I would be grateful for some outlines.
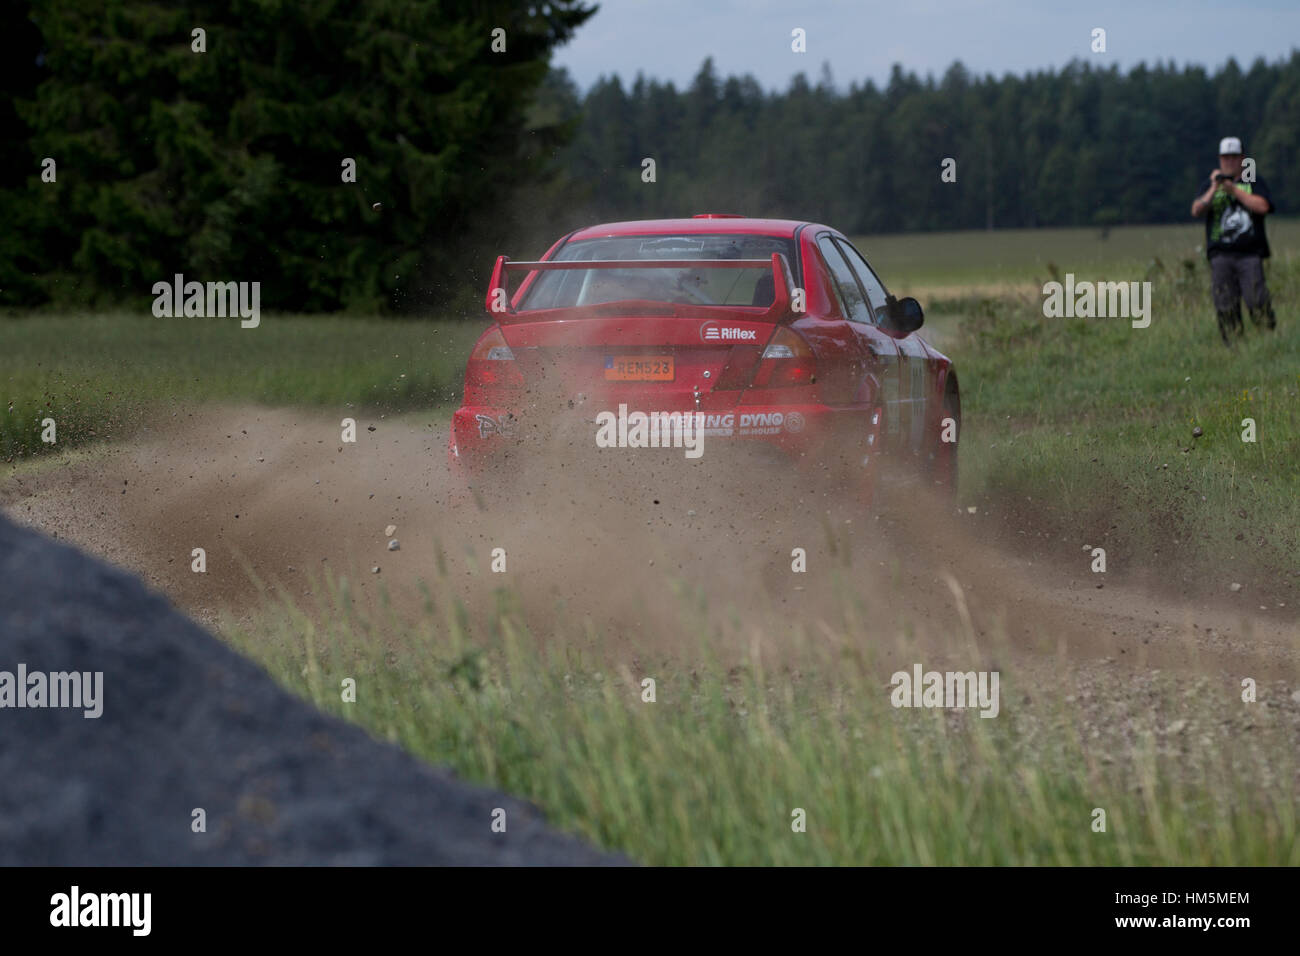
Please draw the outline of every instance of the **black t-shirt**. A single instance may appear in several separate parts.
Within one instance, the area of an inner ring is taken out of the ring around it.
[[[1224,191],[1214,193],[1205,216],[1206,244],[1207,258],[1217,252],[1229,252],[1259,256],[1267,259],[1270,255],[1263,215],[1252,213]],[[1265,182],[1258,178],[1252,183],[1237,181],[1236,185],[1244,192],[1264,197],[1269,203],[1269,212],[1274,211],[1271,195]],[[1203,196],[1210,186],[1210,178],[1206,177],[1196,197]]]

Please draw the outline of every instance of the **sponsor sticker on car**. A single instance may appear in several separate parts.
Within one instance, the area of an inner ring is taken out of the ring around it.
[[[702,342],[757,342],[757,330],[722,324],[712,321],[707,321],[700,327],[700,337]]]

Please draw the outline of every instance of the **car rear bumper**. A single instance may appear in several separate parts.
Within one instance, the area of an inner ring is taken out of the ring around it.
[[[870,468],[880,446],[882,421],[878,409],[866,406],[786,405],[739,405],[729,410],[703,412],[703,427],[696,454],[687,454],[691,443],[663,438],[658,447],[598,446],[598,414],[605,410],[619,417],[620,408],[599,409],[586,406],[550,414],[533,415],[503,406],[464,406],[453,414],[447,453],[451,467],[469,478],[487,469],[497,470],[511,459],[526,460],[554,456],[575,461],[598,455],[676,456],[708,462],[712,457],[734,459],[739,456],[783,462],[797,470],[820,470],[833,463],[852,469]],[[622,407],[624,422],[637,410]],[[635,436],[619,435],[635,443]]]

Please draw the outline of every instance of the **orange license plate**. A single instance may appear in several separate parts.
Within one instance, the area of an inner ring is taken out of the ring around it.
[[[652,356],[650,357],[605,357],[605,379],[611,381],[673,381],[675,376],[673,356]]]

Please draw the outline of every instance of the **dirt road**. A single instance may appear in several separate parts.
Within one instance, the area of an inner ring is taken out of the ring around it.
[[[687,471],[675,450],[646,450],[660,458],[579,471],[557,459],[543,472],[514,474],[514,501],[468,497],[446,471],[444,426],[359,416],[355,445],[340,441],[339,416],[279,409],[205,407],[181,410],[148,426],[131,442],[0,478],[0,506],[15,520],[69,541],[139,574],[199,620],[211,621],[222,608],[245,614],[267,595],[311,601],[324,573],[347,576],[360,600],[377,601],[382,587],[399,610],[419,607],[421,581],[445,578],[472,610],[486,612],[503,586],[518,596],[534,629],[571,628],[584,619],[609,642],[667,650],[699,640],[681,632],[682,606],[694,600],[750,630],[776,630],[795,621],[811,632],[838,611],[846,586],[869,611],[863,642],[905,629],[944,654],[973,636],[985,655],[1008,652],[1047,663],[1060,657],[1126,665],[1294,677],[1299,633],[1295,607],[1257,608],[1249,596],[1157,595],[1116,574],[1093,575],[1080,541],[1035,542],[1035,550],[1006,548],[985,514],[895,493],[879,516],[867,517],[802,491],[781,473],[711,472],[708,454]],[[791,572],[794,548],[806,551],[807,573]],[[496,548],[504,549],[505,573],[490,570]],[[192,570],[196,547],[205,551],[206,572]]]

